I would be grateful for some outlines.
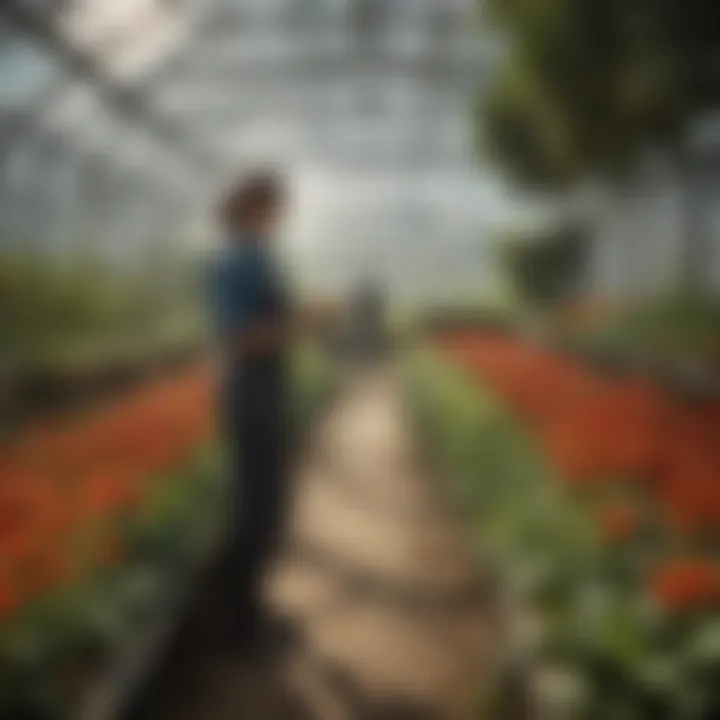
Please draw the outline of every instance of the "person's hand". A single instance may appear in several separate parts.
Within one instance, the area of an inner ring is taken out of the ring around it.
[[[346,314],[346,310],[345,305],[337,302],[327,302],[318,303],[310,307],[303,313],[304,326],[310,330],[319,331],[324,331],[340,323],[344,318]]]

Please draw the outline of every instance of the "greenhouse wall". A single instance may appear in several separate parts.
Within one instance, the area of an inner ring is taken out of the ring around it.
[[[683,179],[666,164],[659,164],[630,183],[607,183],[598,194],[599,201],[593,213],[592,225],[594,229],[588,283],[591,295],[612,300],[643,300],[665,294],[688,284],[685,268],[688,237],[693,235],[701,265],[699,276],[688,281],[692,286],[716,293],[720,292],[720,214],[713,199],[720,189],[720,163],[698,172],[690,181]]]

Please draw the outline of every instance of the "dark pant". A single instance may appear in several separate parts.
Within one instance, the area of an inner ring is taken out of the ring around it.
[[[231,513],[227,556],[224,573],[230,602],[239,611],[255,611],[259,605],[259,592],[264,573],[277,548],[285,522],[290,490],[287,469],[288,446],[283,394],[275,387],[254,387],[229,396],[230,404],[226,430],[233,484],[230,509]]]

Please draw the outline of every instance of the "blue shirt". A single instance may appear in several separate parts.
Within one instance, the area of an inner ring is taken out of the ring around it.
[[[272,257],[262,242],[250,240],[231,243],[216,261],[213,272],[213,293],[217,328],[223,345],[228,355],[227,371],[234,377],[242,376],[248,381],[274,384],[281,381],[283,361],[282,352],[278,351],[266,355],[243,359],[236,354],[232,347],[233,339],[255,324],[276,319],[281,321],[287,310],[282,285]]]
[[[235,243],[226,249],[219,258],[214,268],[213,279],[214,302],[217,327],[222,339],[226,340],[252,325],[269,317],[272,313],[271,290],[272,269],[266,252],[256,243]]]

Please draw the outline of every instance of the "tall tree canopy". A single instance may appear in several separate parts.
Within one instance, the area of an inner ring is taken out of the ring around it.
[[[506,34],[510,50],[482,107],[481,123],[483,143],[491,156],[519,181],[545,187],[563,187],[587,174],[626,167],[645,143],[656,142],[671,148],[677,145],[688,120],[704,109],[720,106],[720,4],[715,0],[495,0],[487,0],[487,18]]]

